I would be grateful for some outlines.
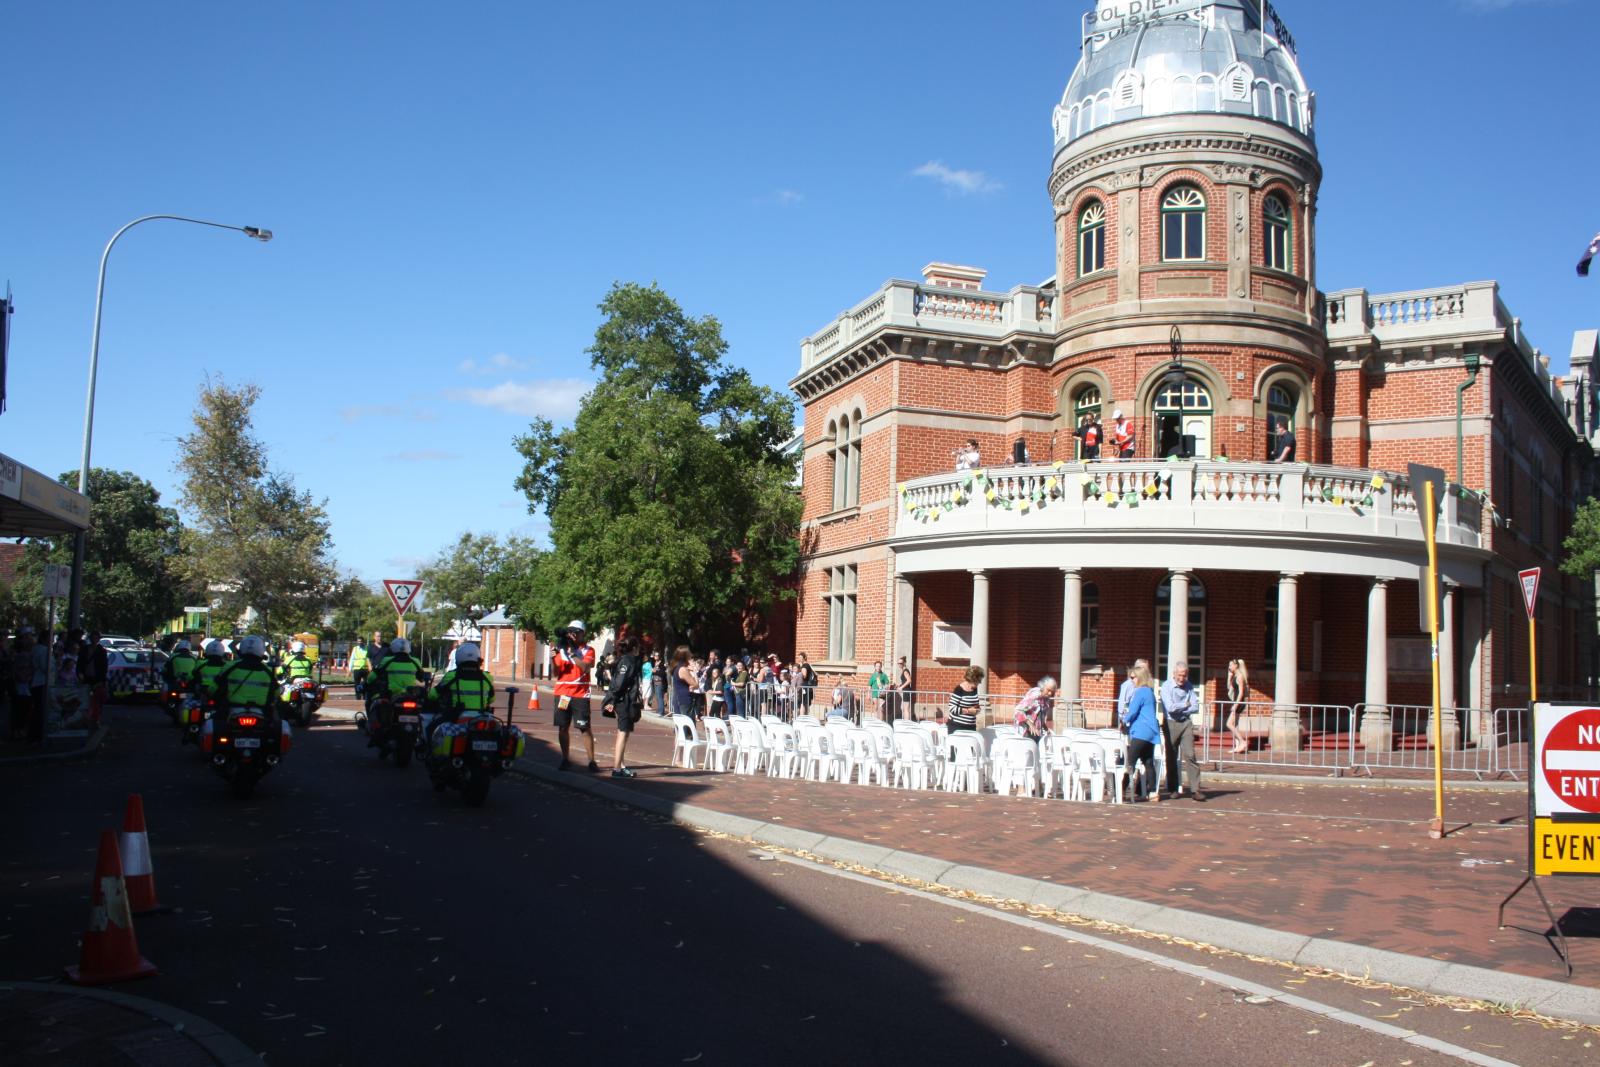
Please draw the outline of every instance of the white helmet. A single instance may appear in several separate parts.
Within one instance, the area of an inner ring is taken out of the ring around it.
[[[583,633],[587,632],[585,624],[582,620],[575,619],[570,622],[566,628],[569,631],[577,631]]]
[[[239,642],[237,648],[238,653],[243,656],[249,656],[264,657],[266,653],[266,645],[262,637],[255,635],[248,635]]]
[[[395,655],[404,654],[409,654],[411,651],[411,643],[406,639],[402,637],[397,637],[390,643],[390,652]]]
[[[304,653],[306,647],[303,641],[296,640],[290,643],[290,652],[294,654]]]
[[[481,653],[478,644],[468,642],[463,644],[456,649],[455,656],[457,664],[481,664]]]
[[[185,639],[181,639],[175,643],[174,652],[187,652],[191,651],[191,645],[189,641]]]
[[[226,655],[226,650],[221,641],[216,639],[212,639],[204,645],[204,654],[208,657],[216,657],[220,658]]]

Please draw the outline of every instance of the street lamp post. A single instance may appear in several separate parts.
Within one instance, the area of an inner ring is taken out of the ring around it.
[[[1174,324],[1169,335],[1169,346],[1173,360],[1173,367],[1164,379],[1162,392],[1169,388],[1176,390],[1178,411],[1177,438],[1177,453],[1180,458],[1192,458],[1188,453],[1185,441],[1185,388],[1187,377],[1183,362],[1181,329]]]
[[[100,262],[90,355],[85,418],[78,487],[80,493],[87,495],[102,313],[107,263],[114,244],[131,228],[141,223],[156,220],[167,220],[190,223],[243,233],[248,237],[264,242],[272,240],[272,231],[252,226],[236,226],[180,216],[159,214],[137,218],[116,231],[106,245]],[[87,531],[81,529],[75,536],[73,567],[71,577],[68,619],[68,628],[77,627],[81,621],[83,573]]]

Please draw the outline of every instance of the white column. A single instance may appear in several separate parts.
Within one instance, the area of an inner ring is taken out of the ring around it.
[[[892,679],[898,684],[898,677],[894,672],[899,658],[904,657],[908,665],[914,667],[913,663],[915,627],[915,590],[909,578],[903,574],[895,574],[894,630],[891,661],[889,666]]]
[[[1081,697],[1082,599],[1083,584],[1081,571],[1076,568],[1062,568],[1064,576],[1064,604],[1062,620],[1062,632],[1060,695],[1069,710],[1074,709]]]
[[[1457,586],[1441,579],[1442,593],[1441,599],[1439,641],[1440,671],[1440,707],[1444,709],[1443,744],[1446,749],[1454,749],[1460,746],[1461,721],[1447,710],[1456,707],[1455,624],[1454,619],[1457,600]],[[1430,739],[1433,734],[1430,721]]]
[[[1174,569],[1170,576],[1169,631],[1167,644],[1165,677],[1156,680],[1158,685],[1171,677],[1175,664],[1187,660],[1189,617],[1188,613],[1189,581],[1190,576],[1188,570]],[[1196,688],[1203,686],[1203,680],[1195,678]]]
[[[1370,751],[1388,751],[1392,746],[1392,722],[1388,706],[1387,618],[1388,614],[1387,599],[1388,578],[1375,578],[1370,588],[1368,602],[1365,707],[1359,728],[1363,747]]]
[[[1466,644],[1467,690],[1462,702],[1469,707],[1488,709],[1466,725],[1470,731],[1469,742],[1476,743],[1484,734],[1492,732],[1492,702],[1484,702],[1486,662],[1484,640],[1484,599],[1481,589],[1463,594],[1463,634]]]
[[[971,663],[983,667],[986,673],[980,690],[984,695],[988,693],[989,649],[989,601],[990,585],[988,572],[979,568],[971,572],[973,576],[973,600],[971,626]]]
[[[1299,573],[1280,574],[1278,589],[1278,613],[1277,658],[1275,674],[1275,707],[1270,734],[1270,743],[1273,750],[1298,751],[1301,731],[1298,704],[1297,678],[1298,674],[1297,647],[1298,623],[1297,596]]]

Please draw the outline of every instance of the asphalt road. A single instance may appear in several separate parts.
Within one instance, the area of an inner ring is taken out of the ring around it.
[[[171,912],[137,920],[140,947],[163,973],[123,988],[204,1015],[277,1063],[564,1062],[790,1064],[875,1062],[1230,1065],[1303,1064],[1460,1064],[1463,1059],[1244,992],[1218,970],[1188,974],[1066,925],[1031,923],[806,865],[513,775],[499,778],[484,809],[467,809],[456,793],[434,794],[421,770],[381,764],[347,723],[319,723],[249,800],[240,803],[154,709],[114,709],[115,732],[100,756],[84,762],[12,769],[0,775],[7,829],[0,883],[0,978],[39,979],[60,974],[84,926],[98,829],[118,825],[127,792],[143,793],[161,899]],[[1520,1063],[1593,1063],[1600,1034],[1540,1026],[1306,978],[1234,959],[1230,972],[1429,1034],[1490,1057]],[[1176,954],[1179,965],[1212,967],[1217,961]]]

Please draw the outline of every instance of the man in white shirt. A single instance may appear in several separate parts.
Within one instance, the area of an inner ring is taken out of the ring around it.
[[[1161,688],[1161,703],[1164,716],[1163,729],[1166,751],[1168,785],[1181,793],[1183,788],[1177,786],[1177,767],[1181,759],[1185,783],[1196,802],[1203,802],[1205,797],[1200,784],[1200,768],[1195,756],[1196,719],[1200,711],[1198,698],[1194,686],[1189,682],[1186,662],[1179,661],[1173,664],[1172,676]]]

